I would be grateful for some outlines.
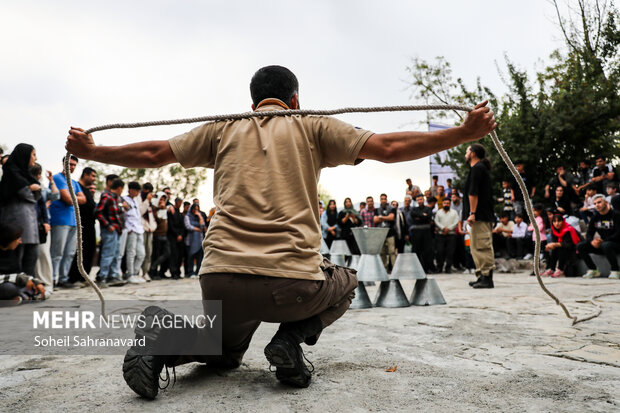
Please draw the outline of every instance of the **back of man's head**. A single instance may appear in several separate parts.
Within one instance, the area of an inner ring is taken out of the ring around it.
[[[117,178],[113,179],[110,185],[110,188],[111,190],[115,190],[120,188],[124,188],[124,183],[120,178]]]
[[[288,105],[293,97],[298,91],[298,81],[295,75],[288,69],[281,66],[274,65],[261,68],[253,75],[250,85],[250,91],[253,103],[255,107],[263,100],[269,98],[276,98]]]

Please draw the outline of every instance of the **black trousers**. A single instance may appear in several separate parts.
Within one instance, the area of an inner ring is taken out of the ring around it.
[[[349,234],[345,236],[345,240],[353,256],[354,255],[360,255],[360,251],[353,234],[352,232],[349,232]]]
[[[448,269],[452,268],[456,241],[456,235],[452,234],[445,235],[441,234],[436,235],[437,259],[437,267],[438,271],[441,271],[445,261],[445,268]]]
[[[20,244],[18,248],[18,258],[21,264],[21,271],[29,275],[34,276],[36,263],[38,259],[38,244]]]
[[[549,252],[548,268],[554,270],[556,267],[560,270],[566,273],[568,264],[576,255],[576,248],[574,244],[571,244],[571,246],[564,246],[554,249]],[[589,260],[591,258],[588,256]]]
[[[161,272],[163,274],[169,267],[172,278],[180,278],[180,268],[184,258],[185,254],[184,246],[185,246],[183,241],[177,242],[176,236],[172,235],[167,236],[169,248],[169,259],[165,261],[162,266],[163,268]]]
[[[170,256],[170,247],[167,236],[153,236],[153,248],[151,260],[151,266],[148,274],[152,277],[153,275],[163,277],[167,268],[165,264],[168,260]]]
[[[86,273],[89,274],[91,270],[96,249],[96,236],[94,223],[91,225],[84,225],[82,232],[83,243],[82,247],[83,255],[83,266]],[[78,270],[77,263],[77,254],[72,263],[69,274],[69,282],[73,283],[77,281],[85,281]]]
[[[433,242],[431,230],[429,229],[412,229],[413,243],[413,250],[417,255],[425,271],[433,270],[434,264],[434,256],[432,248]]]
[[[600,248],[594,248],[589,241],[580,242],[577,247],[578,255],[585,263],[588,268],[593,270],[597,267],[588,253],[592,253],[605,256],[610,264],[612,271],[618,271],[619,268],[616,254],[620,253],[620,244],[610,241],[604,241]]]

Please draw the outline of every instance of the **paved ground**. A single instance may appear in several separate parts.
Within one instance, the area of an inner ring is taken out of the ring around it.
[[[471,290],[466,284],[470,275],[435,275],[448,304],[441,306],[352,310],[323,334],[318,346],[306,348],[306,354],[316,367],[312,385],[306,390],[291,389],[280,385],[268,370],[262,351],[275,329],[276,325],[262,324],[241,367],[234,371],[214,371],[198,364],[178,367],[176,386],[165,391],[153,402],[140,399],[123,383],[121,372],[122,356],[41,357],[23,356],[0,358],[0,411],[104,411],[143,412],[147,409],[174,411],[247,411],[251,412],[330,411],[414,411],[591,412],[620,411],[620,295],[608,295],[597,300],[603,313],[593,320],[573,326],[560,310],[541,290],[533,277],[521,274],[496,274],[496,288],[492,290]],[[611,280],[558,279],[545,282],[578,315],[583,316],[597,310],[592,304],[575,302],[602,293],[620,293],[620,282]],[[198,280],[152,282],[146,285],[104,289],[107,298],[199,298]],[[52,299],[91,298],[92,290],[59,291]],[[413,281],[405,281],[403,285],[408,295],[413,290]],[[370,297],[374,298],[375,288],[369,288]]]

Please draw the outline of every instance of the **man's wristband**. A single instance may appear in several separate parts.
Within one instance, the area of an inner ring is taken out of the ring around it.
[[[475,217],[476,213],[475,211],[474,211],[470,211],[470,215],[474,215]]]

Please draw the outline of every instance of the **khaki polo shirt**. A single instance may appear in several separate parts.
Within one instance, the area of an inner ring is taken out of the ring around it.
[[[202,125],[184,134],[168,140],[176,158],[184,168],[205,167],[214,168],[214,202],[216,209],[203,242],[204,257],[199,274],[222,272],[254,274],[297,279],[322,280],[320,245],[321,236],[317,186],[321,168],[356,163],[360,150],[373,133],[357,128],[331,117],[295,115],[213,122]],[[283,110],[279,105],[264,105],[258,111]]]

